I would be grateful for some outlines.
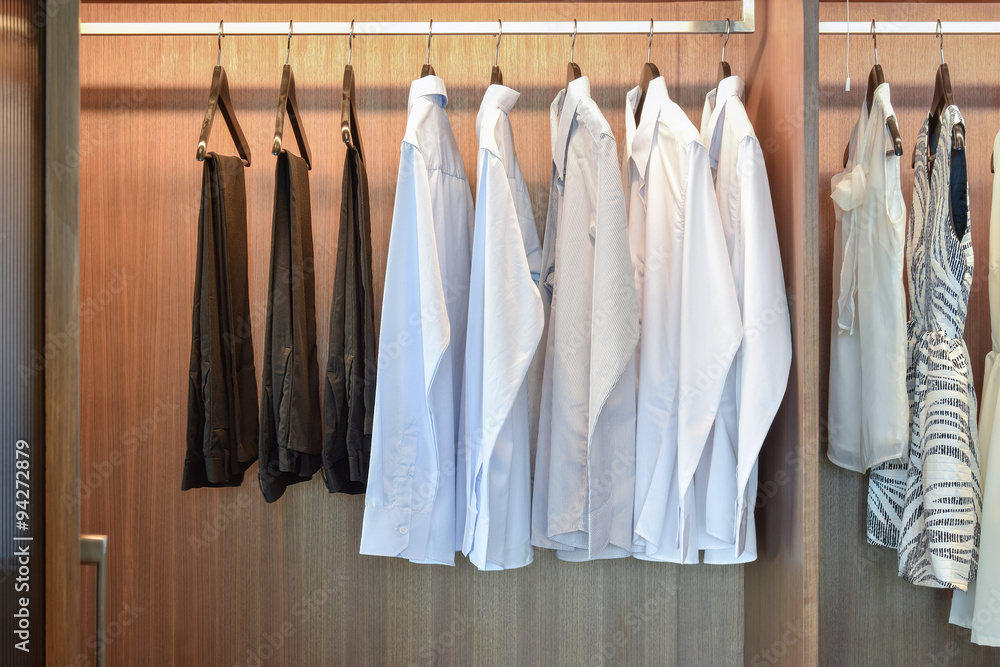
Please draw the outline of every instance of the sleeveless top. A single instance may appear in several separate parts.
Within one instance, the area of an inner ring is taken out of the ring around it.
[[[982,494],[976,418],[976,401],[970,361],[963,334],[973,274],[973,253],[968,214],[968,192],[964,151],[951,155],[952,128],[964,122],[956,106],[950,106],[943,112],[933,166],[928,164],[928,118],[921,128],[917,142],[913,200],[907,246],[910,305],[907,382],[911,411],[910,447],[906,462],[887,462],[871,469],[868,505],[868,541],[898,549],[898,574],[909,582],[925,586],[965,590],[976,575],[978,555]]]
[[[862,473],[877,464],[906,456],[909,446],[909,404],[906,385],[907,314],[903,278],[906,213],[900,182],[900,158],[889,149],[886,119],[894,115],[888,83],[882,83],[873,92],[871,112],[863,101],[860,116],[851,136],[849,161],[843,172],[832,177],[831,192],[836,216],[833,283],[834,297],[831,333],[828,424],[829,430],[828,458],[839,466]]]

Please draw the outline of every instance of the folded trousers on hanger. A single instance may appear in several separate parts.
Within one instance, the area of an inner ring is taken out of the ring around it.
[[[361,494],[366,490],[371,444],[377,363],[372,282],[371,231],[368,182],[353,101],[350,110],[353,143],[348,144],[343,175],[340,223],[329,338],[329,354],[326,372],[323,422],[324,427],[323,463],[327,487],[331,493]]]
[[[209,153],[204,162],[202,196],[199,223],[194,299],[188,406],[187,447],[181,490],[210,486],[237,486],[242,483],[244,471],[257,459],[257,393],[251,323],[249,310],[246,196],[243,164],[240,158]]]
[[[312,239],[310,196],[307,165],[302,158],[282,150],[277,159],[270,271],[261,399],[259,449],[259,481],[265,499],[270,503],[280,498],[288,485],[308,480],[320,468],[322,445],[321,411],[316,338],[313,243]]]

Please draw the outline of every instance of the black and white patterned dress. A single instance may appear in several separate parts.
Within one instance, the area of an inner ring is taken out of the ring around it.
[[[872,468],[869,487],[867,528],[869,542],[898,549],[898,574],[911,583],[932,587],[965,589],[976,576],[982,502],[982,489],[976,420],[976,401],[970,360],[963,336],[973,272],[973,253],[968,213],[968,192],[964,151],[951,156],[952,128],[964,121],[956,106],[949,106],[943,114],[933,165],[927,164],[928,120],[923,125],[918,136],[910,225],[907,232],[907,249],[910,308],[907,383],[911,412],[909,461],[885,463]]]

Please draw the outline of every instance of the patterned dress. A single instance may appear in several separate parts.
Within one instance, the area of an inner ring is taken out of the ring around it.
[[[970,362],[963,335],[973,272],[973,253],[968,214],[968,193],[964,151],[951,156],[952,127],[963,122],[957,107],[949,106],[943,114],[933,166],[927,163],[928,121],[923,124],[917,141],[913,199],[907,245],[910,310],[907,382],[911,412],[910,447],[907,461],[882,463],[871,470],[868,504],[868,538],[871,543],[898,549],[898,574],[911,583],[932,587],[965,589],[976,577],[982,501],[982,490],[976,421],[976,402]]]

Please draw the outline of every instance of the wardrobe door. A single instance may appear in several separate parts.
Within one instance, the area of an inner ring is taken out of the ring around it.
[[[5,630],[0,641],[0,664],[12,666],[73,663],[78,625],[79,533],[74,507],[59,500],[74,490],[79,426],[74,400],[79,327],[76,318],[76,165],[75,141],[78,106],[74,91],[77,29],[75,2],[60,3],[58,12],[47,13],[44,3],[31,0],[0,0],[0,169],[0,509],[0,612]]]

